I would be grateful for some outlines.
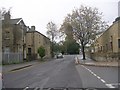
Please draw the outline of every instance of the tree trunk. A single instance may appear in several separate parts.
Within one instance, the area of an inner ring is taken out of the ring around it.
[[[51,51],[52,57],[53,59],[54,57],[54,46],[52,41]]]
[[[85,57],[85,45],[84,47],[83,43],[81,43],[82,48],[83,60],[87,59]]]

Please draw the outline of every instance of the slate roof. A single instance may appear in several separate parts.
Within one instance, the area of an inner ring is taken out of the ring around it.
[[[10,19],[10,24],[20,24],[18,23],[22,21],[24,23],[22,18],[17,18],[15,19]],[[6,20],[3,20],[3,24],[5,21]]]
[[[15,19],[10,19],[10,23],[13,24],[17,24],[21,19],[22,21],[22,18],[19,18]]]

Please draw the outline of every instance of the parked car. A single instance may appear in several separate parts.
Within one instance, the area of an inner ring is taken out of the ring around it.
[[[63,58],[63,57],[62,53],[58,53],[56,57],[57,58]]]

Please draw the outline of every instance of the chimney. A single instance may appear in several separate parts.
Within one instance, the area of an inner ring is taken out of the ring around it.
[[[35,31],[35,26],[31,26],[31,31]]]
[[[5,21],[9,21],[11,17],[10,12],[11,11],[9,11],[5,13],[4,18]]]

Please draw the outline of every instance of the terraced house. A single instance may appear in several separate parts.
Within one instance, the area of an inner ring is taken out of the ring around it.
[[[27,27],[24,22],[22,18],[12,19],[11,18],[10,12],[8,12],[4,15],[4,19],[2,21],[2,45],[3,59],[3,63],[13,63],[22,62],[25,57],[24,58],[25,54],[26,53],[24,53],[26,49],[25,48],[25,37],[27,29]]]
[[[35,26],[32,26],[31,29],[27,26],[25,24],[22,18],[11,19],[10,12],[8,12],[4,15],[4,19],[2,21],[2,57],[3,55],[2,59],[3,63],[16,63],[23,62],[23,60],[33,60],[39,58],[37,52],[38,47],[42,46],[41,45],[45,47],[46,51],[46,56],[44,57],[49,58],[50,56],[50,41],[46,36],[35,30]]]
[[[50,50],[51,52],[50,47],[50,43],[51,43],[49,39],[49,38],[46,37],[46,36],[35,30],[35,26],[31,26],[31,28],[27,31],[26,36],[26,47],[27,51],[26,49],[27,53],[27,56],[28,60],[34,60],[40,58],[37,51],[39,50],[37,49],[41,46],[44,46],[45,50],[45,55],[46,53],[45,58],[50,58],[51,56],[50,52],[51,54]]]
[[[107,60],[108,61],[119,60],[120,58],[120,17],[116,18],[112,25],[98,38],[96,40],[93,45],[93,51],[94,51],[92,55],[92,58],[99,61]]]

